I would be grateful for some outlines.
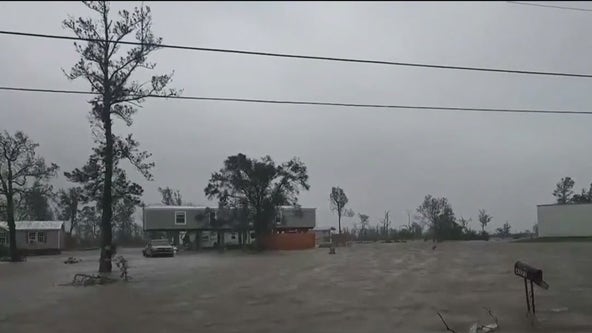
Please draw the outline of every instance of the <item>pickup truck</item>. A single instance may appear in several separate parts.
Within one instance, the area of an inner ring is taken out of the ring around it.
[[[145,257],[164,256],[174,256],[176,251],[175,252],[175,247],[170,244],[168,240],[164,239],[157,239],[153,240],[150,240],[142,251]]]

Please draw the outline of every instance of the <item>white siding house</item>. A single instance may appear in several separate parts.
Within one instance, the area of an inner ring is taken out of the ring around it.
[[[33,253],[37,252],[41,253],[46,252],[58,253],[64,248],[65,240],[64,221],[15,221],[16,233],[16,244],[18,249],[27,251]],[[9,240],[8,227],[7,222],[0,222],[0,245],[8,245]]]
[[[581,237],[592,236],[592,204],[563,204],[537,205],[538,237]]]

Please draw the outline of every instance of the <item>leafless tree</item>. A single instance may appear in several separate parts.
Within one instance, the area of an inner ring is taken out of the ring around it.
[[[123,120],[127,126],[132,126],[132,118],[138,107],[147,97],[155,95],[164,97],[176,95],[176,91],[166,88],[171,80],[171,75],[152,76],[149,82],[132,81],[132,75],[140,69],[154,70],[155,64],[147,61],[147,57],[161,46],[162,39],[154,36],[152,32],[152,21],[150,8],[146,6],[135,7],[132,12],[125,10],[119,11],[116,19],[112,20],[109,2],[100,2],[83,2],[87,7],[97,15],[98,19],[70,17],[63,22],[64,27],[72,31],[76,36],[85,40],[84,44],[74,42],[75,50],[80,56],[79,60],[66,75],[71,80],[82,78],[90,84],[92,92],[98,95],[90,101],[91,106],[90,121],[98,146],[102,148],[101,156],[103,167],[103,186],[101,204],[101,254],[99,268],[99,272],[108,272],[112,270],[111,258],[113,254],[112,241],[113,200],[112,191],[114,160],[118,158],[114,152],[114,146],[120,144],[121,158],[126,158],[148,178],[148,170],[143,168],[143,163],[151,154],[127,149],[125,145],[133,146],[133,139],[123,140],[113,134],[113,117]],[[124,52],[121,42],[132,35],[141,45],[127,48]]]
[[[382,227],[383,235],[388,238],[391,221],[390,222],[389,213],[391,213],[387,210],[385,213],[384,217],[381,222],[382,222]]]
[[[480,223],[481,223],[482,228],[482,232],[484,232],[484,229],[487,224],[492,220],[492,216],[488,215],[485,209],[480,209],[478,218]]]
[[[12,261],[18,261],[16,242],[15,215],[15,209],[19,201],[26,195],[31,179],[42,183],[55,175],[58,168],[56,164],[47,165],[45,161],[42,157],[37,156],[35,151],[38,146],[38,144],[31,141],[29,137],[22,132],[18,131],[12,137],[8,132],[4,131],[4,133],[0,133],[0,195],[3,195],[6,203],[6,214],[9,230],[10,255]]]
[[[344,191],[339,187],[333,187],[330,196],[330,203],[331,209],[337,213],[338,217],[338,229],[340,235],[341,233],[341,218],[344,213],[345,207],[348,202],[348,199]]]

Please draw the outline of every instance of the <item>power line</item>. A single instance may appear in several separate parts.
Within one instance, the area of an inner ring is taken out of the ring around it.
[[[534,3],[530,3],[517,1],[506,1],[509,3],[520,5],[532,6],[550,8],[567,10],[580,11],[588,12],[592,12],[592,9],[581,8],[575,7],[560,6],[554,5],[547,5]]]
[[[364,104],[335,102],[301,101],[262,99],[233,98],[219,97],[189,96],[171,96],[167,97],[158,95],[148,95],[147,98],[175,99],[188,100],[253,103],[276,104],[341,107],[363,108],[400,109],[427,110],[459,111],[470,112],[507,113],[525,113],[548,114],[564,114],[587,115],[592,115],[592,111],[555,110],[549,109],[524,109],[490,108],[460,107],[430,106],[404,105],[376,104]],[[10,91],[66,94],[89,95],[98,95],[98,93],[85,91],[74,90],[47,89],[0,86],[0,90]]]
[[[237,54],[259,56],[289,58],[312,60],[330,61],[382,65],[400,66],[439,69],[472,71],[502,73],[530,75],[536,75],[566,77],[592,78],[592,74],[584,74],[561,72],[518,70],[494,68],[482,67],[458,66],[432,64],[401,62],[349,58],[331,57],[266,52],[241,50],[235,49],[210,48],[165,44],[153,45],[155,44],[143,44],[165,48],[186,50]],[[92,42],[102,42],[102,39],[87,38],[59,35],[31,33],[0,30],[0,34],[31,37]],[[143,45],[140,42],[126,41],[120,41],[117,43],[125,45]]]

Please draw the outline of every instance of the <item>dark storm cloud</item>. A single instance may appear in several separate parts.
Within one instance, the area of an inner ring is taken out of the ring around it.
[[[536,220],[536,204],[551,202],[553,185],[561,176],[574,176],[578,189],[592,182],[592,159],[589,152],[591,118],[583,116],[494,114],[406,110],[380,111],[376,110],[206,102],[149,100],[137,115],[131,130],[119,125],[119,131],[132,131],[156,161],[155,182],[145,183],[145,202],[158,202],[157,186],[179,187],[186,200],[197,204],[206,202],[202,191],[212,171],[219,169],[225,156],[239,152],[255,156],[270,155],[279,162],[298,155],[310,169],[311,192],[301,194],[301,204],[318,208],[318,224],[326,226],[337,223],[329,208],[328,195],[332,185],[344,187],[354,210],[371,215],[373,225],[386,209],[391,211],[397,225],[406,223],[405,209],[415,209],[426,193],[448,196],[457,214],[475,219],[479,208],[486,208],[494,217],[492,228],[508,220],[517,230],[530,229]],[[493,3],[184,3],[152,2],[155,33],[164,37],[165,43],[319,55],[472,66],[592,73],[590,60],[592,40],[585,38],[592,27],[591,14]],[[423,69],[283,59],[183,51],[163,49],[153,56],[161,73],[175,70],[173,86],[184,89],[185,95],[451,106],[567,109],[590,111],[590,79],[578,79]],[[1,129],[22,129],[41,144],[41,153],[67,171],[85,162],[92,144],[87,118],[87,97],[2,92]],[[1,36],[0,85],[77,89],[89,89],[83,82],[67,82],[60,69],[70,67],[76,59],[71,42]],[[60,25],[66,14],[90,16],[80,3],[4,3],[0,3],[0,27],[5,30],[66,34]],[[118,2],[113,8],[132,7]]]

